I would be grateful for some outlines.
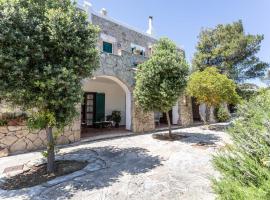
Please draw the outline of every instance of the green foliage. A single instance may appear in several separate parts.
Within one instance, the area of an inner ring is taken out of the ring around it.
[[[87,22],[87,18],[86,14],[78,10],[71,1],[51,0],[46,0],[42,1],[34,0],[16,0],[12,1],[0,1],[0,64],[1,68],[0,73],[0,97],[13,104],[18,105],[25,110],[30,110],[34,108],[36,112],[29,120],[29,125],[33,128],[44,128],[50,126],[62,127],[70,123],[76,115],[76,105],[80,102],[82,97],[81,82],[83,78],[91,76],[91,72],[98,66],[98,52],[96,48],[98,29]]]
[[[269,64],[260,61],[256,54],[260,49],[260,44],[263,39],[263,35],[257,35],[245,34],[243,25],[242,21],[238,21],[231,24],[219,25],[212,29],[205,29],[200,33],[199,37],[199,41],[197,45],[197,51],[195,54],[192,62],[195,69],[203,70],[208,67],[217,66],[220,72],[227,74],[230,78],[236,81],[240,81],[246,79],[258,77],[262,77],[265,71],[269,66]]]
[[[226,200],[252,200],[256,199],[265,200],[269,199],[270,193],[270,90],[263,90],[260,94],[249,101],[241,105],[238,110],[238,119],[234,122],[233,126],[229,129],[229,133],[233,142],[233,144],[214,157],[214,163],[216,168],[220,171],[222,176],[220,180],[214,180],[213,185],[214,189],[219,195],[219,199]]]
[[[154,111],[165,112],[169,111],[176,102],[184,88],[186,84],[186,79],[188,72],[188,66],[186,62],[183,54],[178,50],[176,46],[173,42],[166,38],[161,38],[153,48],[153,54],[149,60],[138,66],[138,69],[136,73],[136,84],[134,92],[135,98],[137,103],[141,106],[143,110],[148,111]]]
[[[3,119],[0,119],[0,126],[4,126],[7,125],[8,121]]]
[[[257,95],[259,90],[259,87],[257,85],[248,83],[243,83],[245,84],[241,84],[237,85],[237,90],[236,90],[240,97],[245,100],[248,100],[253,97]]]
[[[216,112],[217,120],[220,122],[225,122],[229,120],[230,118],[230,114],[229,116],[228,110],[226,110],[223,106],[219,106],[217,109],[217,114]]]
[[[235,82],[227,78],[227,76],[219,73],[217,68],[213,67],[209,67],[202,71],[203,72],[198,71],[194,72],[190,77],[188,81],[187,88],[187,93],[191,96],[195,97],[198,103],[206,103],[209,107],[212,106],[217,106],[223,103],[235,104],[239,101],[239,97],[236,92],[236,87]]]
[[[33,113],[29,118],[27,124],[30,129],[45,129],[47,126],[52,127],[56,126],[56,119],[54,113],[42,112],[35,112],[37,113]]]
[[[119,111],[112,111],[112,115],[111,116],[112,120],[116,123],[120,123],[121,119],[121,112]]]

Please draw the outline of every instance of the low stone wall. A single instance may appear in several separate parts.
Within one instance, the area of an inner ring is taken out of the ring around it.
[[[7,156],[12,153],[22,153],[45,148],[47,143],[46,133],[45,130],[30,131],[26,126],[0,126],[0,157]],[[63,133],[57,137],[57,144],[68,144],[80,140],[80,121],[75,121],[73,125],[65,128]]]

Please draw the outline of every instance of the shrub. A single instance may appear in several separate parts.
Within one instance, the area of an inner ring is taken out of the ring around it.
[[[229,120],[230,118],[230,116],[228,112],[223,106],[219,106],[217,109],[216,116],[217,116],[217,120],[220,122],[225,122]]]
[[[8,122],[6,120],[2,119],[0,119],[0,126],[4,126],[7,125]]]
[[[233,145],[231,145],[214,157],[213,161],[216,168],[220,171],[222,176],[220,180],[213,180],[213,187],[219,196],[218,199],[227,200],[248,200],[261,199],[259,200],[269,199],[270,195],[270,90],[267,91],[262,91],[258,96],[253,98],[249,101],[239,106],[238,115],[237,119],[229,130],[229,133],[233,142]]]
[[[115,123],[115,127],[119,127],[119,123],[121,122],[121,112],[119,111],[112,111],[112,116],[111,114],[112,119]]]

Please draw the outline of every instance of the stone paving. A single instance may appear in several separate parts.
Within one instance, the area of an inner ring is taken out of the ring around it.
[[[39,200],[70,199],[113,200],[178,200],[182,199],[193,200],[198,200],[203,199],[208,200],[215,199],[210,182],[211,177],[217,177],[218,173],[214,170],[211,164],[211,155],[227,142],[229,142],[229,137],[221,131],[205,130],[202,126],[175,130],[173,131],[189,136],[178,141],[161,141],[152,138],[151,134],[139,135],[132,136],[94,142],[82,142],[59,149],[57,159],[87,160],[89,163],[84,169],[65,176],[59,177],[41,185],[25,189],[8,191],[0,190],[0,199],[28,199]],[[40,152],[29,153],[0,158],[0,178],[4,178],[3,170],[8,167],[24,164],[24,170],[34,164],[44,162]],[[209,146],[202,145],[207,143]]]

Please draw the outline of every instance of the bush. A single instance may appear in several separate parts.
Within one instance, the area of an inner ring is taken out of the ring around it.
[[[220,180],[213,180],[213,187],[218,195],[218,199],[227,200],[252,200],[256,199],[263,200],[269,199],[270,195],[270,90],[261,92],[258,96],[253,98],[249,101],[239,106],[238,114],[238,118],[233,125],[228,131],[234,144],[230,145],[224,150],[214,157],[213,161],[216,168],[220,171],[222,176]]]
[[[225,122],[229,120],[230,118],[230,113],[229,115],[228,110],[226,110],[223,106],[219,106],[217,109],[216,115],[217,117],[218,122]]]
[[[119,123],[121,122],[121,112],[119,111],[112,111],[112,119],[115,123],[115,127],[119,127]]]
[[[0,119],[0,126],[4,126],[7,125],[8,122],[6,120],[2,119]]]

